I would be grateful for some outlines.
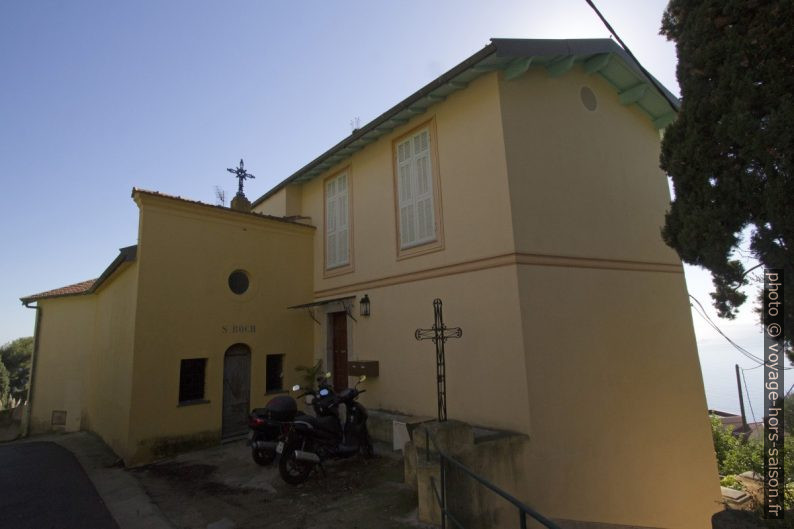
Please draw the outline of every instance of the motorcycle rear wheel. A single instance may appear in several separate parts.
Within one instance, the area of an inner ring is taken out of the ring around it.
[[[275,450],[269,449],[252,449],[252,458],[258,465],[263,466],[267,466],[271,464],[275,459],[276,455]]]
[[[279,472],[283,480],[290,485],[297,485],[306,481],[314,467],[314,463],[306,461],[297,460],[295,454],[295,450],[300,448],[297,443],[291,442],[287,442],[285,445],[279,461]]]

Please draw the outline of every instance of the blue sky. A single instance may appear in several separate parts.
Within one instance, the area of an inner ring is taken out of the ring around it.
[[[99,276],[120,247],[136,243],[137,209],[129,196],[133,186],[215,203],[215,185],[233,195],[237,181],[225,171],[243,157],[255,180],[246,182],[249,198],[258,196],[350,133],[352,119],[365,123],[484,46],[490,37],[559,38],[606,37],[610,35],[584,1],[400,1],[390,2],[140,1],[132,2],[31,0],[0,3],[0,242],[0,344],[33,331],[33,311],[21,307],[18,297]],[[657,34],[665,1],[598,0],[598,6],[646,68],[677,95],[675,46]],[[734,322],[717,322],[729,335],[753,350],[761,349],[761,337],[749,308]],[[694,315],[702,359],[706,348],[720,373],[730,348]],[[710,282],[706,273],[688,269],[689,290],[707,306]]]

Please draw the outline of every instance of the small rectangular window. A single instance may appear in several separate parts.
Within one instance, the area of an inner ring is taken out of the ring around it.
[[[266,356],[266,392],[273,392],[283,390],[283,354],[271,354]]]
[[[179,403],[198,400],[202,400],[204,397],[205,375],[207,358],[199,358],[197,359],[182,359],[180,368]]]

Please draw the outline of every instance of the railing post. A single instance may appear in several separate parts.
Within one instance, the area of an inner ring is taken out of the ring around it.
[[[523,529],[527,529],[526,513],[523,510],[519,509],[520,517],[520,528]]]

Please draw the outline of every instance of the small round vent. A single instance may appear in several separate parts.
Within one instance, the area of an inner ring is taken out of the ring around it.
[[[248,290],[249,286],[249,280],[248,276],[245,271],[240,270],[236,270],[231,273],[228,279],[228,284],[231,291],[236,294],[240,295],[244,293]]]

